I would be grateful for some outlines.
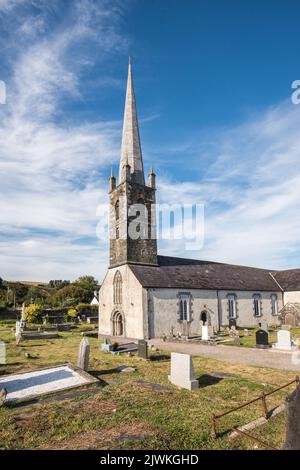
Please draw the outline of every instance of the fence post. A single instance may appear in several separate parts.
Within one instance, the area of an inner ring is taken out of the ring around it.
[[[266,419],[268,419],[268,410],[267,406],[265,393],[263,392],[261,397],[262,399],[263,409],[263,413]]]
[[[214,414],[212,417],[212,428],[211,435],[213,439],[216,439],[217,438],[216,423],[216,418]]]

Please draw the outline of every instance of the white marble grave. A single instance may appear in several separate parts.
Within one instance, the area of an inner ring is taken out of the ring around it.
[[[279,330],[277,334],[277,343],[275,344],[275,348],[278,349],[285,350],[289,350],[289,352],[292,348],[291,335],[290,331],[286,330]]]
[[[195,389],[199,387],[199,382],[195,378],[195,376],[192,359],[191,355],[179,353],[171,352],[171,373],[168,378],[169,378],[170,382],[179,387],[191,390]]]
[[[209,327],[205,325],[202,325],[202,340],[207,341],[211,338],[210,337]]]

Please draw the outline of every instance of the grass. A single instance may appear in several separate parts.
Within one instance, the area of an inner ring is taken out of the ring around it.
[[[260,328],[252,328],[248,330],[248,335],[245,335],[244,329],[238,329],[240,340],[240,346],[252,348],[256,348],[256,332]],[[292,327],[290,331],[291,333],[291,338],[295,340],[296,338],[300,338],[300,327]],[[277,332],[270,327],[269,338],[269,343],[277,343]],[[223,332],[222,335],[223,339],[230,339],[228,332]],[[234,344],[232,338],[232,342],[222,343],[227,346],[237,346]]]
[[[90,369],[94,374],[107,371],[98,375],[104,382],[98,395],[90,395],[65,401],[56,401],[46,404],[42,402],[26,408],[0,407],[0,449],[42,449],[46,448],[83,449],[91,448],[104,449],[246,449],[262,448],[251,440],[241,437],[229,440],[226,431],[231,426],[242,425],[261,416],[261,404],[254,404],[219,421],[218,427],[221,437],[215,440],[211,439],[211,416],[225,411],[257,396],[263,391],[267,392],[291,380],[296,376],[293,372],[229,364],[219,361],[198,357],[193,358],[196,375],[200,380],[200,388],[194,391],[180,390],[168,382],[169,360],[144,361],[135,356],[117,356],[99,351],[99,339],[88,338],[91,346]],[[0,367],[0,375],[68,362],[76,363],[81,327],[66,333],[60,333],[60,338],[52,340],[27,340],[16,346],[11,326],[1,324],[0,329],[0,339],[6,343],[7,353],[7,364]],[[251,432],[276,447],[282,447],[285,434],[285,414],[281,413],[264,426]],[[269,407],[280,405],[292,387],[272,395],[268,400]],[[132,373],[118,373],[114,368],[124,364],[135,367],[136,371]],[[144,386],[139,381],[144,381],[162,385],[162,391],[155,391]],[[231,378],[219,379],[211,375],[216,372],[225,372],[235,376]],[[25,352],[30,353],[31,359],[25,357]]]

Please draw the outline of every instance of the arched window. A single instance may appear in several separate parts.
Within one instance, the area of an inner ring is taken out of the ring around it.
[[[179,299],[179,315],[180,321],[190,321],[190,299],[189,295],[184,295],[180,294]]]
[[[118,271],[117,271],[114,277],[113,288],[114,286],[114,303],[117,304],[121,304],[122,302],[122,280],[121,273]]]
[[[119,219],[119,201],[117,201],[115,205],[115,218],[117,222]]]
[[[276,294],[272,294],[271,297],[271,311],[272,315],[278,315],[278,301],[277,296]]]
[[[262,316],[261,307],[261,295],[259,294],[254,294],[253,297],[253,301],[254,315],[255,317],[259,317]]]

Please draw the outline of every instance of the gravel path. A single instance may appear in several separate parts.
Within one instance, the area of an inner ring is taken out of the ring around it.
[[[294,353],[271,350],[266,350],[242,347],[224,346],[220,345],[216,346],[191,343],[164,342],[159,339],[153,339],[149,341],[150,345],[154,345],[160,349],[168,351],[179,352],[190,354],[194,356],[201,356],[236,364],[242,364],[286,370],[296,371],[300,372],[300,351]],[[292,363],[295,362],[296,357],[298,364]],[[293,358],[292,362],[292,354],[294,354]]]

